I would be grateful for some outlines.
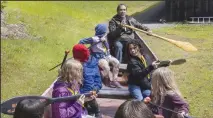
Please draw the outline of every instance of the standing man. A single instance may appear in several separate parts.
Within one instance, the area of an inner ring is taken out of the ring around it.
[[[127,9],[126,5],[122,4],[119,4],[117,7],[117,13],[109,22],[109,37],[110,41],[113,45],[115,48],[115,56],[119,61],[121,64],[122,60],[123,52],[123,48],[125,48],[125,46],[128,41],[128,40],[133,39],[135,38],[133,30],[129,28],[123,27],[120,25],[119,25],[120,23],[125,24],[136,27],[137,28],[147,31],[151,33],[151,30],[147,27],[143,25],[134,19],[134,18],[127,15],[126,16]]]

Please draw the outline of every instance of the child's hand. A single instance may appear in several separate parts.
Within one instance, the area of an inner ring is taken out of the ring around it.
[[[144,100],[144,103],[149,103],[151,101],[150,97],[146,97]]]
[[[85,101],[85,95],[83,95],[85,94],[81,95],[79,99],[76,101],[83,106],[83,105]]]
[[[178,114],[178,118],[185,118],[186,113],[183,111],[179,113]]]
[[[150,36],[152,35],[152,31],[150,30],[146,31],[148,32],[147,35]]]
[[[86,97],[85,100],[86,101],[90,101],[96,98],[97,96],[96,92],[94,95],[93,93],[90,97]],[[93,92],[92,90],[91,92]]]
[[[151,65],[155,68],[153,69],[157,69],[159,64],[161,63],[159,61],[155,61],[151,63],[153,64]]]

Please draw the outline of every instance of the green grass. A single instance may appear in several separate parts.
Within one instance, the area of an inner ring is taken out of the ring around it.
[[[74,44],[75,44],[82,38],[94,35],[94,26],[99,23],[105,22],[111,18],[116,13],[116,9],[117,5],[122,2],[116,1],[105,2],[97,1],[88,2],[62,1],[64,2],[52,1],[47,2],[45,1],[19,1],[15,2],[11,1],[4,4],[6,5],[5,10],[7,14],[7,19],[6,19],[8,23],[23,23],[27,25],[28,33],[34,36],[39,36],[43,37],[39,40],[34,40],[24,39],[16,40],[8,39],[6,40],[2,39],[1,42],[1,91],[1,97],[2,101],[3,101],[16,96],[27,95],[41,95],[49,86],[56,78],[57,74],[57,69],[50,72],[48,70],[57,64],[60,63],[64,55],[64,51],[67,49],[71,49]],[[158,2],[138,1],[126,1],[122,3],[128,4],[128,13],[131,14],[145,9]],[[4,118],[8,116],[3,115]],[[69,57],[72,55],[71,53]]]
[[[169,67],[176,73],[177,82],[180,89],[183,95],[190,104],[190,109],[192,116],[200,116],[203,118],[213,118],[213,79],[212,81],[213,75],[213,39],[212,41],[213,33],[213,25],[182,25],[178,24],[177,26],[164,28],[154,30],[155,33],[168,38],[181,41],[189,42],[199,49],[197,52],[186,52],[170,43],[163,41],[163,40],[147,36],[143,34],[145,40],[152,50],[152,51],[156,53],[157,57],[161,60],[170,59],[185,58],[188,60],[185,64],[177,66],[173,66]]]

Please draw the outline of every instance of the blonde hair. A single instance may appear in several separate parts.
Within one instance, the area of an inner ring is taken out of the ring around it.
[[[164,96],[170,94],[178,94],[181,98],[181,94],[177,86],[176,85],[176,84],[173,71],[172,72],[169,68],[165,67],[162,67],[157,69],[153,72],[152,77],[152,82],[151,80],[152,86],[152,98],[153,96],[152,101],[155,103],[159,103],[160,101],[160,104],[163,103],[164,99]]]
[[[83,72],[83,68],[81,63],[80,62],[80,61],[72,59],[68,59],[63,66],[60,72],[60,80],[65,81],[66,81],[75,85],[78,84],[82,84]]]

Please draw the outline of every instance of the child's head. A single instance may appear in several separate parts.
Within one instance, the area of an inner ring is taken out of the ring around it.
[[[181,96],[181,95],[176,85],[175,78],[174,79],[174,74],[169,68],[165,67],[162,67],[157,69],[153,72],[152,77],[152,96],[155,98],[151,100],[154,100],[156,103],[158,100],[162,100],[162,98],[165,94],[170,93],[176,93]]]
[[[89,58],[90,54],[89,50],[85,45],[81,44],[77,44],[75,45],[74,45],[72,50],[74,59],[78,60],[83,63],[84,62],[86,62]]]
[[[60,76],[61,74],[61,78],[63,81],[67,81],[73,83],[73,82],[75,83],[77,82],[78,84],[82,84],[82,80],[83,76],[82,77],[83,72],[83,68],[81,63],[77,60],[73,59],[68,59],[63,66],[61,70]]]
[[[26,100],[21,100],[17,105],[15,109],[15,112],[13,118],[42,118],[44,113],[45,105],[46,107],[46,102],[43,102],[39,100],[31,99],[24,99]]]
[[[127,44],[127,52],[129,57],[134,56],[139,56],[137,55],[142,54],[142,45],[141,47],[140,42],[134,39],[130,39],[130,40]]]
[[[103,36],[107,33],[107,25],[105,24],[98,24],[95,28],[95,35],[98,36],[102,37]]]
[[[151,110],[147,107],[145,103],[137,100],[130,100],[126,101],[119,106],[118,110],[117,110],[114,118],[154,118],[154,115]]]

